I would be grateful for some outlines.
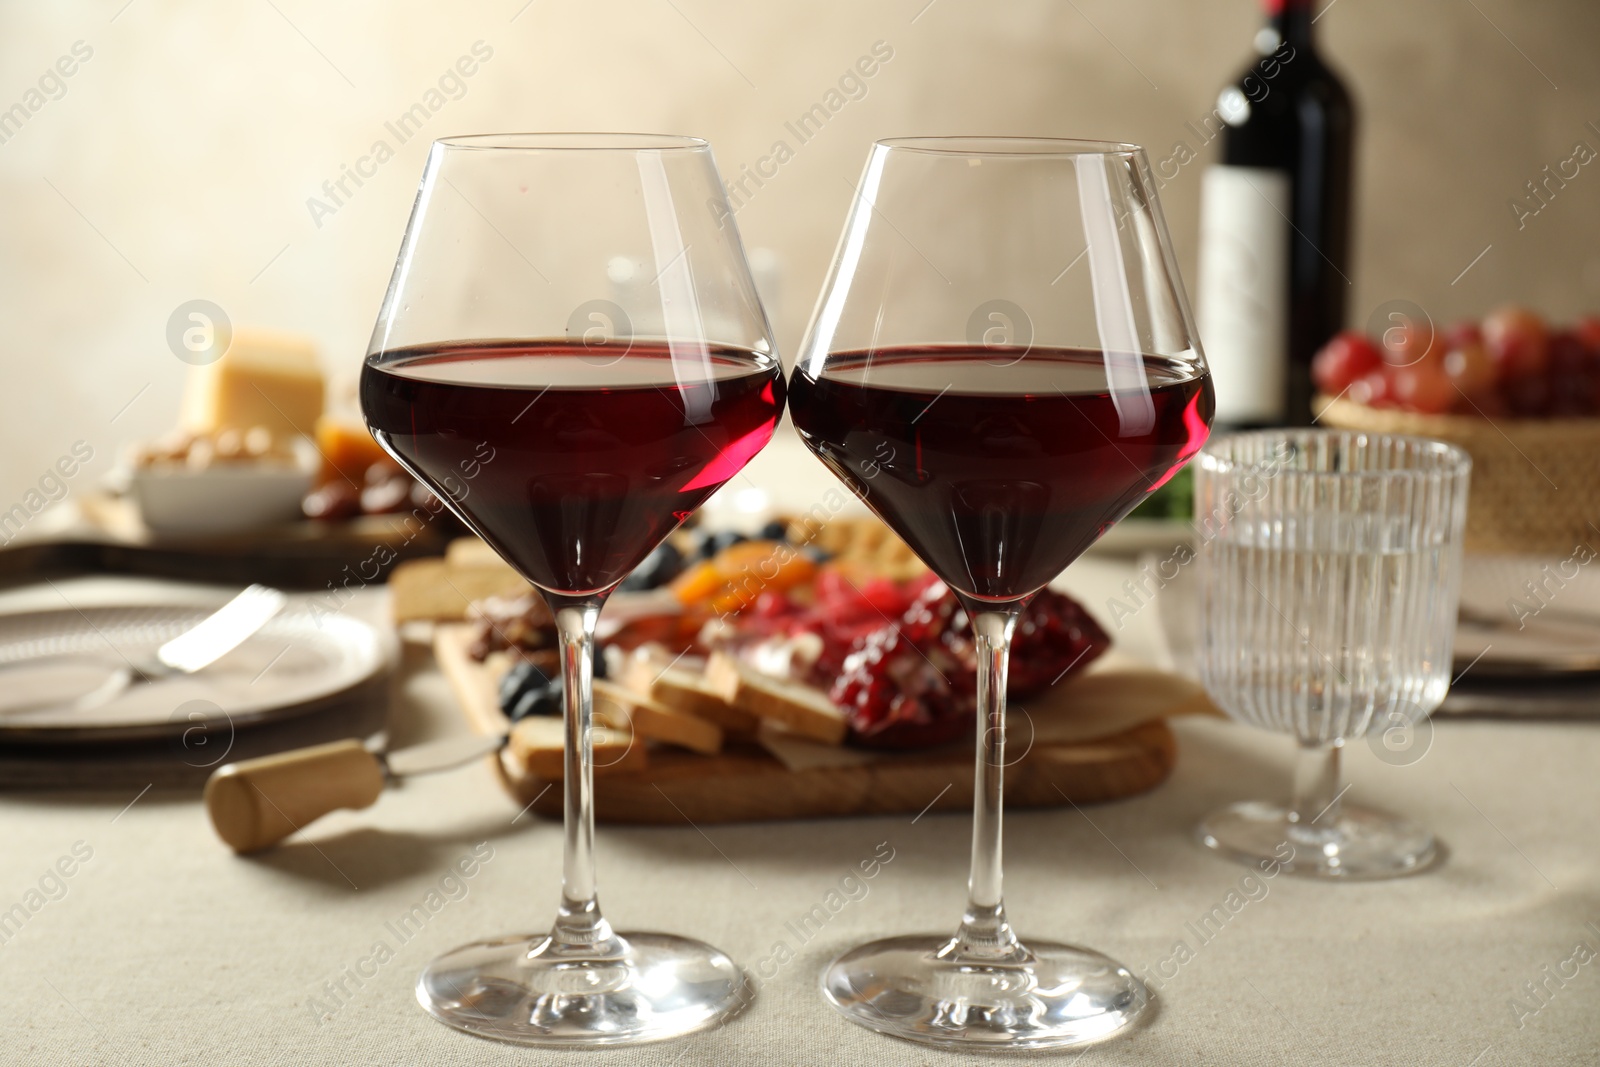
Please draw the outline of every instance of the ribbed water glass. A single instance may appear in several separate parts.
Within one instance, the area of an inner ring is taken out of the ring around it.
[[[1239,722],[1294,736],[1301,750],[1290,804],[1245,801],[1212,814],[1198,828],[1204,845],[1244,863],[1271,861],[1294,873],[1342,879],[1377,879],[1425,869],[1438,854],[1432,833],[1411,822],[1344,802],[1338,761],[1345,742],[1363,737],[1373,722],[1415,724],[1440,705],[1450,682],[1470,460],[1458,447],[1402,436],[1315,430],[1272,430],[1214,438],[1195,461],[1200,611],[1198,670],[1211,699]]]

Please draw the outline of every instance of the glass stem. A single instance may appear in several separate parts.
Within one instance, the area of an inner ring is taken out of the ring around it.
[[[575,954],[590,956],[620,955],[622,948],[598,906],[594,865],[593,760],[592,756],[594,631],[604,598],[567,598],[550,595],[546,597],[555,619],[559,637],[564,695],[564,855],[562,900],[551,939]]]
[[[1342,741],[1329,744],[1300,744],[1295,768],[1292,807],[1292,835],[1298,840],[1323,843],[1336,837],[1340,813],[1339,806],[1343,791],[1341,784],[1340,761]]]
[[[1005,725],[1005,695],[1010,644],[1019,606],[1011,605],[999,610],[967,610],[973,621],[977,659],[977,696],[974,813],[968,905],[960,928],[949,948],[959,958],[991,961],[1021,958],[1026,954],[1006,920],[1002,896],[1002,831]]]

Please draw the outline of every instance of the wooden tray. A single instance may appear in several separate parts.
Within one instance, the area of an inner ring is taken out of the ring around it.
[[[42,576],[91,572],[123,573],[219,584],[262,582],[281,588],[322,590],[351,581],[356,585],[378,583],[397,561],[443,554],[450,539],[460,534],[460,524],[445,511],[420,528],[407,514],[364,516],[341,522],[300,521],[273,528],[223,535],[155,538],[141,526],[130,501],[92,494],[76,501],[77,519],[47,534],[35,535],[30,530],[0,548],[0,586],[34,582]]]
[[[969,809],[975,765],[971,746],[959,745],[911,754],[884,754],[855,765],[792,770],[758,745],[731,745],[718,755],[704,756],[663,746],[652,749],[645,770],[596,777],[596,819],[614,823],[652,824],[713,823]],[[1085,684],[1063,683],[1048,703],[1032,700],[1028,721],[1037,725],[1051,715],[1073,715],[1072,732],[1094,732],[1094,716],[1104,713],[1108,734],[1065,743],[1033,743],[1005,772],[1005,797],[1009,806],[1026,808],[1091,803],[1129,797],[1155,788],[1170,774],[1176,760],[1176,744],[1165,715],[1214,711],[1195,685],[1149,671]],[[497,705],[495,672],[467,654],[472,627],[456,623],[436,628],[435,655],[474,730],[501,733],[510,725]],[[492,757],[503,783],[516,800],[541,815],[559,819],[564,798],[558,784],[522,772],[511,759]]]

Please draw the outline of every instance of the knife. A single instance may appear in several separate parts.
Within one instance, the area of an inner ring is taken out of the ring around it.
[[[238,854],[248,854],[268,848],[333,810],[366,808],[376,801],[387,784],[415,776],[454,769],[500,751],[508,741],[509,733],[448,738],[392,752],[373,748],[354,738],[222,765],[212,773],[205,786],[204,803],[216,833]]]

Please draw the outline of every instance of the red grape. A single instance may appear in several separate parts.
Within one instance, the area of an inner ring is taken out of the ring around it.
[[[1431,321],[1426,317],[1416,320],[1397,314],[1391,316],[1395,323],[1383,331],[1378,342],[1381,357],[1391,368],[1414,365],[1432,356],[1436,360],[1442,355],[1440,338]]]
[[[1339,396],[1359,378],[1381,367],[1382,357],[1378,350],[1366,336],[1356,331],[1345,331],[1335,336],[1315,357],[1312,364],[1312,378],[1318,389],[1327,396]]]
[[[1422,414],[1457,413],[1491,417],[1600,416],[1600,315],[1585,315],[1567,329],[1553,330],[1533,311],[1515,305],[1498,309],[1479,323],[1467,319],[1437,331],[1429,320],[1397,316],[1376,342],[1354,332],[1340,333],[1313,360],[1312,375],[1320,391],[1375,408],[1406,410]]]
[[[1581,376],[1553,378],[1550,383],[1551,396],[1549,413],[1556,416],[1577,417],[1589,415],[1595,412],[1595,381],[1592,376],[1586,374]]]
[[[1594,315],[1588,315],[1579,319],[1573,328],[1573,332],[1577,335],[1591,352],[1600,353],[1600,316]]]
[[[1553,378],[1583,374],[1588,370],[1590,356],[1589,351],[1582,340],[1574,331],[1558,331],[1551,335],[1548,347],[1548,371]]]
[[[1390,379],[1385,369],[1381,368],[1369,372],[1351,384],[1347,397],[1353,402],[1376,408],[1387,408],[1393,406]]]
[[[1497,310],[1483,321],[1483,334],[1486,346],[1498,365],[1500,381],[1505,384],[1515,379],[1543,374],[1548,360],[1548,331],[1542,320],[1531,311],[1513,306]]]
[[[1461,392],[1474,399],[1490,394],[1494,391],[1497,380],[1497,371],[1494,363],[1487,351],[1480,343],[1462,342],[1451,346],[1444,357],[1442,370]]]
[[[1592,353],[1578,334],[1570,331],[1561,331],[1552,335],[1549,347],[1550,412],[1557,415],[1578,416],[1589,414],[1593,409],[1593,398],[1596,377]]]
[[[1432,363],[1423,362],[1412,365],[1394,368],[1390,371],[1391,391],[1398,407],[1424,414],[1440,414],[1450,409],[1460,395],[1445,372]]]
[[[1548,414],[1551,402],[1551,384],[1548,378],[1541,375],[1524,375],[1502,381],[1501,391],[1510,413],[1522,417],[1540,417]]]
[[[1467,320],[1455,324],[1445,331],[1444,338],[1447,349],[1454,349],[1468,344],[1481,345],[1483,341],[1482,329],[1477,321]]]

